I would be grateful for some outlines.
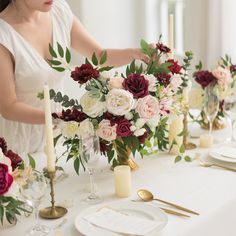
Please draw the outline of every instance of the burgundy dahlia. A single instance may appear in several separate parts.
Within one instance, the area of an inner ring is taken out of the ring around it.
[[[124,118],[121,116],[117,116],[112,114],[108,112],[105,112],[104,114],[104,118],[110,121],[112,126],[116,124],[118,122],[120,122],[118,121]]]
[[[203,89],[205,88],[210,84],[216,82],[217,79],[214,76],[211,72],[207,71],[199,71],[195,73],[195,81],[201,85]]]
[[[7,151],[7,146],[6,142],[4,138],[0,137],[0,147],[3,153]]]
[[[128,137],[132,135],[133,133],[130,129],[131,125],[130,121],[126,119],[124,119],[120,120],[117,124],[117,128],[116,130],[117,136],[124,137]]]
[[[11,150],[8,150],[3,154],[11,160],[11,162],[12,170],[14,171],[22,162],[23,161],[21,157],[17,154],[15,153]]]
[[[170,53],[171,51],[171,49],[166,46],[162,43],[157,43],[156,46],[159,51],[163,53]]]
[[[63,114],[59,115],[55,113],[52,114],[53,118],[58,119],[58,118],[67,122],[70,121],[72,121],[81,122],[87,118],[87,115],[81,111],[76,109],[69,109],[65,110],[62,110],[62,113]]]
[[[172,60],[174,59],[170,59],[165,62],[170,63],[172,64],[168,67],[172,74],[181,74],[182,65],[181,67],[178,63],[179,62]]]
[[[161,85],[165,87],[167,87],[170,83],[171,75],[170,75],[166,73],[159,73],[161,74],[157,74],[156,77],[158,81],[160,84]]]
[[[81,84],[83,84],[90,80],[94,78],[95,79],[99,77],[99,72],[98,70],[93,68],[93,66],[89,64],[84,64],[79,67],[76,67],[74,71],[71,72],[71,77],[72,77],[74,81],[76,81]]]
[[[141,98],[147,96],[149,93],[148,89],[149,85],[149,81],[144,78],[144,76],[137,74],[132,73],[132,74],[129,75],[127,79],[125,79],[122,85],[123,85],[123,87],[131,93],[133,94],[134,98]]]
[[[0,163],[0,196],[1,196],[8,192],[9,189],[13,182],[13,178],[9,173],[8,166],[4,164]]]

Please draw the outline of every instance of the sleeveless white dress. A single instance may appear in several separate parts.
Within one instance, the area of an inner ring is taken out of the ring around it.
[[[55,71],[41,56],[13,27],[0,18],[0,44],[1,44],[10,51],[14,58],[15,62],[15,87],[18,100],[37,108],[43,108],[43,101],[37,98],[37,94],[43,91],[44,84],[46,83],[56,91],[63,91],[63,80],[68,74],[67,72],[63,73]],[[34,153],[43,149],[44,131],[44,125],[34,125],[21,123],[7,120],[0,116],[0,137],[4,137],[7,141],[8,147],[19,154],[28,153]],[[53,31],[53,45],[55,49],[57,41],[64,47],[70,48],[71,43],[70,36],[73,19],[73,15],[70,8],[65,0],[55,0],[51,12]],[[52,111],[59,111],[60,107],[59,105],[51,102]]]

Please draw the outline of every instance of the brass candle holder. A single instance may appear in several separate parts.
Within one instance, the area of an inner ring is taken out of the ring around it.
[[[54,197],[55,196],[54,189],[54,185],[55,171],[52,172],[48,171],[47,173],[50,181],[50,186],[51,204],[52,204],[51,207],[47,207],[39,211],[39,215],[41,218],[50,219],[57,219],[62,217],[67,213],[67,209],[63,207],[59,206],[55,206],[55,202]]]
[[[183,127],[184,125],[183,131],[184,129],[183,138],[183,144],[186,150],[191,150],[196,148],[197,146],[196,144],[189,142],[188,141],[188,134],[189,136],[188,127],[188,115],[189,107],[186,103],[185,106],[183,110],[184,112]]]

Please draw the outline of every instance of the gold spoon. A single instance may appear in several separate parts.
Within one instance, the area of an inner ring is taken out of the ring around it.
[[[176,208],[183,211],[197,215],[199,215],[199,213],[193,211],[178,205],[156,198],[155,199],[153,195],[150,191],[143,189],[139,189],[137,193],[140,198],[144,201],[150,201],[154,200],[167,204]]]

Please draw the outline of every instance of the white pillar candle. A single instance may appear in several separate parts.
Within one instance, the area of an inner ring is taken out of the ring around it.
[[[120,198],[129,197],[131,194],[131,170],[129,166],[125,165],[119,165],[121,166],[116,166],[114,169],[114,173],[115,189],[115,193],[117,197],[122,197]]]
[[[170,52],[169,57],[171,59],[173,59],[174,51],[173,53],[174,47],[174,18],[173,14],[171,14],[169,15],[168,28],[168,45],[171,50],[171,54]]]
[[[213,136],[208,134],[202,134],[200,137],[200,141],[199,146],[202,148],[209,148],[213,146]]]
[[[172,146],[170,150],[170,154],[178,155],[179,154],[179,150],[181,146],[183,143],[183,136],[179,136],[183,130],[183,115],[179,115],[175,118],[174,118],[170,125],[169,130],[169,144]],[[173,144],[173,141],[175,140],[177,144]]]
[[[55,154],[54,149],[53,132],[52,119],[50,101],[49,89],[48,85],[44,85],[44,99],[45,117],[45,127],[46,145],[47,164],[47,170],[51,172],[55,171]]]

